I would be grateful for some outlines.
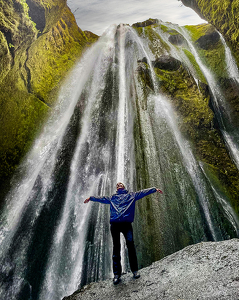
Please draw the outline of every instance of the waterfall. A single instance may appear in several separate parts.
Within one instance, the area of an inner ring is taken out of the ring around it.
[[[232,55],[231,51],[226,42],[221,33],[218,32],[219,36],[220,34],[220,39],[224,46],[225,50],[225,57],[227,68],[228,74],[230,78],[234,78],[238,83],[239,81],[239,74],[238,70],[234,57]]]
[[[216,117],[220,126],[224,139],[233,160],[239,170],[239,137],[234,125],[232,118],[232,111],[230,106],[227,102],[219,86],[216,81],[214,76],[210,69],[203,63],[200,57],[187,32],[182,26],[182,28],[176,27],[182,33],[188,44],[191,52],[194,56],[207,81],[213,96],[213,105]],[[225,48],[227,68],[229,75],[237,81],[238,79],[238,72],[236,69],[235,63],[230,51],[221,35],[221,39]]]
[[[91,195],[100,196],[114,194],[117,181],[123,181],[129,191],[155,186],[163,190],[164,195],[155,194],[138,202],[134,227],[135,238],[140,267],[143,267],[190,244],[210,240],[216,241],[239,235],[239,225],[236,215],[225,197],[214,186],[203,167],[195,158],[189,142],[181,134],[177,124],[178,116],[167,98],[162,95],[151,61],[155,59],[145,39],[141,39],[132,28],[126,25],[110,26],[99,40],[87,51],[76,65],[61,90],[58,101],[42,132],[38,137],[15,178],[16,185],[7,197],[5,207],[0,215],[1,224],[0,231],[1,247],[0,252],[2,284],[0,288],[0,299],[49,300],[60,299],[74,292],[77,288],[93,281],[101,280],[112,277],[112,244],[109,227],[109,206],[96,203],[83,204],[83,201]],[[152,89],[146,91],[139,73],[139,67],[144,57],[147,61],[150,79],[153,84]],[[122,240],[122,260],[124,272],[128,271],[127,251]]]

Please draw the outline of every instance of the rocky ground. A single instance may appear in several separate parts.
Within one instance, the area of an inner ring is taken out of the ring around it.
[[[119,285],[114,286],[111,279],[101,282],[90,284],[77,291],[72,295],[63,299],[66,300],[78,300],[82,299],[87,300],[110,300],[143,299],[152,300],[156,299],[179,300],[201,300],[206,299],[214,300],[218,299],[223,300],[239,300],[239,262],[238,258],[239,248],[239,238],[226,241],[218,242],[205,242],[189,246],[159,261],[154,263],[150,266],[140,270],[141,277],[137,280],[133,279],[131,274],[122,275],[122,281]]]

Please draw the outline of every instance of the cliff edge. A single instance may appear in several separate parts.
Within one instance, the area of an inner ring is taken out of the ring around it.
[[[130,273],[122,276],[122,282],[116,286],[114,286],[111,279],[96,283],[92,283],[75,292],[72,296],[62,298],[65,300],[78,300],[82,299],[87,300],[105,300],[146,299],[150,300],[157,299],[177,300],[181,299],[186,300],[206,299],[214,300],[218,299],[223,300],[234,300],[239,299],[239,263],[238,259],[239,243],[239,238],[220,242],[205,242],[189,246],[156,262],[140,271],[141,276],[138,280],[133,279]]]

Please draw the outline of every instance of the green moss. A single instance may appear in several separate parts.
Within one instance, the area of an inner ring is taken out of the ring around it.
[[[60,80],[65,76],[67,72],[74,64],[75,60],[79,57],[86,46],[90,44],[86,36],[77,26],[74,22],[74,16],[69,11],[67,7],[62,12],[61,18],[51,30],[38,38],[29,50],[29,58],[27,62],[27,66],[31,73],[31,89],[33,93],[51,105],[53,101],[47,97],[52,89],[59,84]],[[71,24],[70,26],[66,24]]]
[[[143,28],[141,27],[134,27],[134,28],[140,37],[141,35],[142,37],[143,32]]]
[[[144,28],[141,27],[135,28],[140,36],[141,36],[148,39],[149,43],[149,46],[151,50],[156,56],[157,57],[163,54],[165,51],[168,52],[170,51],[170,47],[153,28],[158,27],[158,25],[154,25],[156,24],[153,25],[144,27]]]
[[[195,58],[190,51],[184,48],[183,49],[183,50],[185,54],[188,58],[193,66],[195,71],[197,75],[197,80],[198,78],[201,82],[206,83],[207,83],[203,73],[202,72],[198,64],[197,63]]]
[[[166,26],[162,24],[160,24],[160,27],[163,32],[168,32],[169,28]]]
[[[229,42],[235,56],[239,65],[239,33],[238,20],[239,4],[238,0],[224,0],[226,1],[216,0],[209,1],[201,0],[195,0],[191,2],[191,7],[196,10],[199,14],[203,15],[206,20],[213,25],[214,25],[217,30],[221,32],[227,42]],[[197,5],[193,5],[194,1],[195,1]]]
[[[191,37],[194,42],[200,38],[200,37],[206,35],[204,34],[209,34],[213,32],[215,30],[213,26],[210,24],[202,24],[198,25],[188,25],[184,26],[187,31],[190,32]]]
[[[11,67],[12,59],[8,46],[8,44],[2,32],[0,32],[0,42],[1,46],[0,51],[0,84],[5,77],[9,71]]]
[[[239,39],[239,29],[237,25],[238,21],[239,4],[237,0],[227,0],[223,1],[217,0],[206,2],[202,0],[197,0],[197,3],[203,15],[208,19],[210,23],[215,24],[216,28],[220,28],[224,35],[232,41],[238,43]]]
[[[213,44],[213,46],[206,50],[202,49],[198,46],[197,40],[201,37],[207,34],[214,33],[215,29],[212,25],[208,24],[201,24],[203,25],[193,26],[185,26],[186,30],[187,29],[190,34],[192,40],[197,48],[197,50],[202,61],[213,73],[216,77],[218,80],[220,77],[224,77],[227,72],[227,68],[225,60],[225,51],[223,43],[222,43],[220,39],[216,44]]]
[[[1,167],[0,172],[0,178],[5,178],[12,174],[18,165],[21,159],[28,150],[31,144],[33,139],[40,128],[43,121],[49,109],[46,105],[30,94],[26,91],[20,90],[14,85],[15,81],[13,77],[7,76],[3,83],[4,83],[4,88],[2,85],[0,94],[1,102],[1,108],[0,119],[5,121],[1,124],[0,145],[0,163]]]
[[[227,72],[227,67],[225,59],[225,50],[223,45],[220,40],[217,47],[209,50],[202,50],[201,49],[200,54],[203,60],[217,78],[224,77]]]

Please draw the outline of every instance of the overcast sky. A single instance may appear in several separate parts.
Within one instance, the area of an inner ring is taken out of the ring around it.
[[[78,26],[83,30],[89,30],[96,34],[101,35],[104,31],[107,28],[112,24],[117,24],[124,23],[132,25],[133,23],[145,21],[149,18],[154,18],[182,25],[188,25],[199,24],[205,22],[193,10],[182,5],[180,1],[176,0],[99,0],[67,0],[68,5],[75,16]]]

